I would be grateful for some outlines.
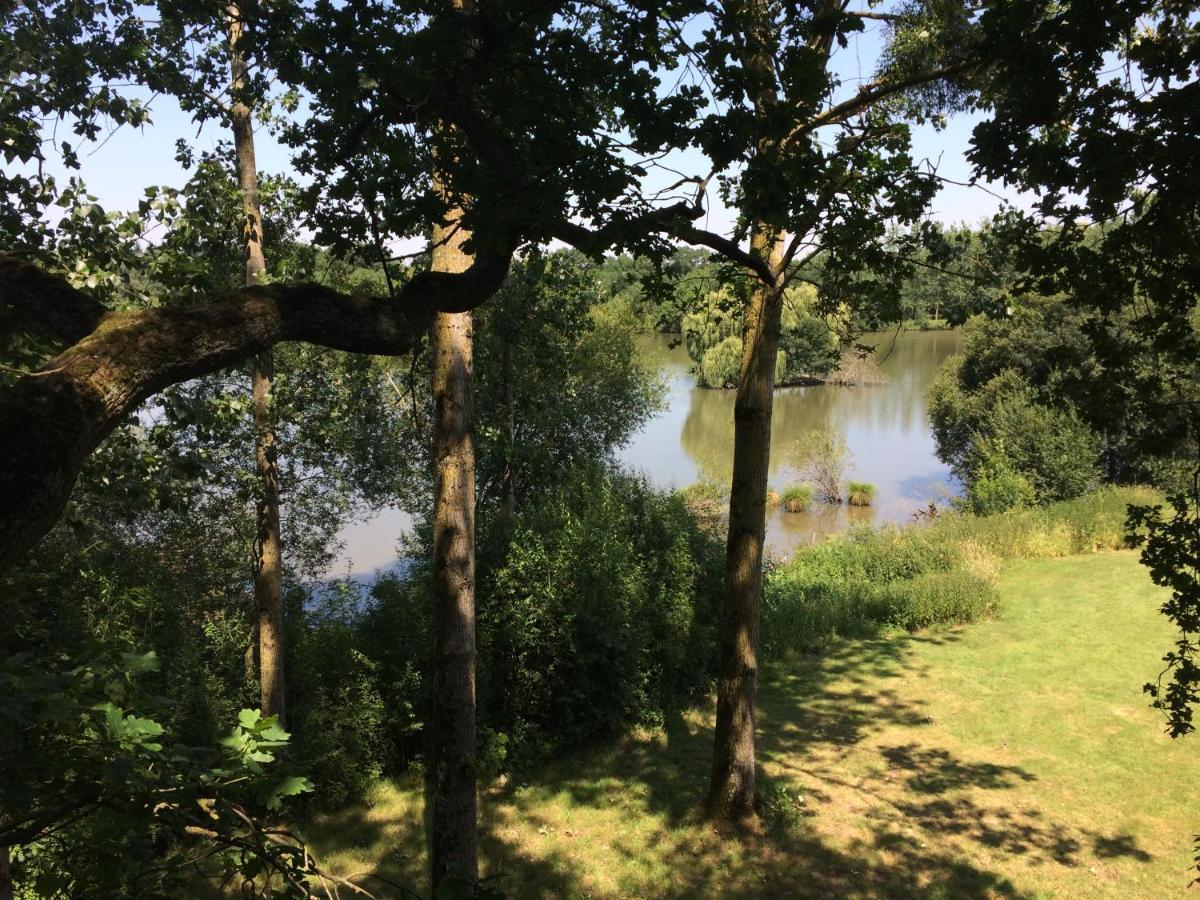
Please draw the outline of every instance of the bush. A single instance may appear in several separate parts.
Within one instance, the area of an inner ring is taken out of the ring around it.
[[[524,768],[559,750],[623,732],[634,725],[661,723],[670,711],[690,705],[708,692],[716,665],[716,637],[724,570],[723,541],[701,525],[681,494],[655,492],[643,479],[599,468],[569,471],[559,486],[520,506],[508,521],[481,508],[477,552],[478,723],[490,733],[488,765],[500,764],[495,749],[503,746],[505,766]],[[375,638],[381,685],[406,684],[404,690],[384,697],[390,711],[400,701],[410,710],[388,727],[391,734],[405,735],[409,757],[393,761],[393,769],[407,763],[421,747],[411,734],[428,715],[428,610],[431,600],[426,527],[416,540],[412,553],[420,562],[407,582],[379,591],[363,629],[389,638]],[[689,493],[702,496],[710,489],[699,487]]]
[[[984,517],[957,512],[940,515],[927,526],[859,528],[840,538],[797,551],[791,560],[771,571],[764,586],[763,655],[778,658],[790,652],[809,652],[822,649],[841,637],[874,637],[891,628],[912,629],[966,622],[992,612],[996,604],[995,576],[1003,559],[1069,555],[1123,547],[1126,506],[1153,501],[1153,493],[1141,488],[1105,488],[1074,500]]]
[[[1004,452],[1002,442],[995,446],[982,441],[979,457],[969,481],[963,503],[968,510],[976,515],[985,516],[1031,505],[1036,501],[1037,494],[1033,486],[1025,476],[1017,470]]]
[[[783,493],[780,498],[785,510],[792,513],[797,513],[805,511],[810,507],[813,499],[813,489],[807,485],[790,485]]]
[[[841,434],[829,429],[809,431],[794,443],[790,450],[790,460],[801,476],[814,484],[815,497],[823,502],[837,504],[842,502],[841,488],[843,475],[849,464],[849,451],[844,438]]]
[[[532,759],[545,752],[620,733],[632,725],[658,723],[669,710],[685,705],[705,694],[715,669],[716,635],[724,563],[721,542],[704,530],[679,496],[657,493],[639,478],[596,470],[582,472],[543,502],[520,511],[503,557],[481,571],[479,604],[481,721],[508,735],[510,759]]]
[[[850,505],[863,507],[871,505],[874,499],[876,489],[874,485],[869,483],[852,481],[847,484],[847,503]]]
[[[290,726],[294,733],[296,763],[318,787],[310,802],[333,809],[361,798],[385,769],[390,750],[384,728],[389,712],[380,684],[379,665],[364,653],[353,616],[357,592],[346,585],[336,585],[314,600],[304,616],[304,628],[292,630],[289,643]]]
[[[930,389],[929,410],[938,453],[971,492],[977,480],[991,481],[981,489],[989,499],[980,511],[987,513],[1004,508],[1003,503],[1053,502],[1079,496],[1096,487],[1099,481],[1102,438],[1083,422],[1071,401],[1051,402],[1045,390],[1040,391],[1021,373],[1009,367],[974,382],[976,360],[966,353],[948,359]],[[992,456],[1002,447],[1004,471],[996,471]],[[967,344],[982,352],[976,332],[968,329]]]

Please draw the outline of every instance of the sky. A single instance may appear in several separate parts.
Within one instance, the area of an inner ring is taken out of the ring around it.
[[[182,186],[188,175],[175,160],[175,142],[182,137],[198,151],[211,150],[229,133],[217,122],[199,128],[170,97],[142,94],[140,98],[150,103],[153,124],[140,128],[123,127],[112,132],[94,145],[83,147],[81,174],[90,191],[107,211],[134,209],[149,185]],[[947,127],[939,132],[930,125],[913,127],[913,157],[935,163],[940,175],[965,184],[971,177],[965,155],[977,115],[952,116]],[[933,219],[948,224],[961,223],[976,224],[992,215],[1000,204],[997,194],[1023,207],[1022,199],[998,185],[978,187],[943,185],[929,213]],[[864,32],[852,38],[849,47],[835,55],[834,68],[842,79],[842,95],[848,95],[870,76],[881,45],[882,24],[872,22]],[[259,172],[277,174],[291,171],[290,154],[264,127],[255,132]],[[707,228],[723,232],[731,223],[734,215],[722,207],[714,191],[710,191]],[[703,175],[705,166],[698,151],[678,155],[672,162]],[[52,159],[47,169],[63,181],[68,173]],[[663,75],[664,85],[672,83],[672,75]],[[659,176],[664,184],[668,177],[664,172]]]

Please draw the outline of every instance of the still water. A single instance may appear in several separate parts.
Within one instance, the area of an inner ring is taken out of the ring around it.
[[[811,429],[831,429],[845,439],[849,452],[845,479],[870,482],[876,486],[875,501],[869,508],[815,503],[807,513],[789,513],[779,509],[768,511],[767,540],[777,555],[787,555],[797,546],[856,523],[905,521],[931,500],[943,500],[957,490],[945,465],[935,458],[924,394],[942,362],[960,347],[960,334],[945,331],[874,335],[863,340],[876,346],[876,357],[888,379],[882,384],[854,387],[828,386],[789,388],[776,391],[772,423],[771,487],[778,491],[798,480],[794,463],[796,442]],[[646,359],[660,371],[667,388],[664,409],[649,421],[617,455],[623,464],[642,471],[659,487],[683,487],[705,478],[725,487],[731,478],[734,392],[698,388],[688,370],[690,362],[682,346],[672,348],[666,335],[643,338],[642,349]],[[384,509],[350,526],[340,535],[344,549],[331,575],[353,574],[365,580],[397,564],[397,538],[411,528],[411,517],[399,509]]]
[[[796,458],[799,441],[810,431],[827,430],[844,438],[848,451],[844,479],[873,483],[877,489],[872,507],[859,507],[816,503],[805,513],[768,510],[767,542],[778,555],[787,555],[797,546],[857,524],[909,521],[917,509],[952,495],[957,490],[947,467],[936,458],[927,414],[926,391],[942,362],[960,347],[961,336],[953,331],[913,332],[868,335],[862,342],[876,346],[875,357],[887,378],[885,383],[852,387],[824,386],[787,388],[776,391],[772,419],[770,486],[777,491],[799,481]],[[642,350],[666,382],[665,408],[642,428],[618,455],[624,464],[645,473],[659,487],[683,487],[700,480],[710,480],[727,489],[732,467],[734,392],[696,387],[683,346],[671,347],[668,336],[645,337]]]

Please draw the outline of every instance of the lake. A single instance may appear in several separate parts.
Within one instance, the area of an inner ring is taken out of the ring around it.
[[[877,489],[873,505],[866,507],[814,503],[808,512],[790,513],[779,508],[768,511],[767,542],[777,554],[787,555],[797,546],[857,524],[909,521],[917,509],[952,496],[958,490],[947,466],[937,459],[928,419],[925,393],[943,361],[960,348],[962,336],[956,331],[905,332],[867,335],[861,342],[875,346],[875,357],[887,379],[884,383],[851,387],[827,385],[778,389],[775,394],[772,422],[770,486],[780,493],[787,485],[800,481],[795,460],[798,442],[812,431],[827,429],[844,437],[848,450],[845,479],[873,483]],[[699,388],[689,370],[690,361],[682,344],[672,347],[669,335],[644,337],[642,351],[666,382],[665,408],[649,421],[618,454],[621,463],[645,473],[659,487],[683,487],[700,480],[712,480],[726,490],[731,479],[734,391]]]
[[[791,461],[797,441],[813,429],[830,429],[844,437],[849,451],[846,479],[870,482],[876,486],[875,502],[869,508],[815,503],[807,513],[788,513],[779,508],[768,512],[766,540],[776,554],[785,556],[798,546],[855,524],[907,521],[931,500],[943,501],[958,490],[946,466],[936,458],[924,394],[942,362],[961,346],[958,331],[905,332],[865,336],[862,342],[876,345],[876,358],[887,378],[886,383],[854,387],[828,386],[786,388],[776,391],[772,421],[771,485],[777,492],[798,479]],[[731,478],[734,391],[697,388],[689,370],[689,359],[682,345],[672,348],[670,336],[643,337],[640,345],[646,359],[659,371],[666,384],[665,405],[617,455],[622,464],[641,471],[658,487],[682,487],[707,478],[726,488]],[[411,518],[401,510],[387,509],[347,527],[340,536],[346,548],[334,568],[332,575],[353,573],[364,580],[395,565],[397,537],[411,527]]]

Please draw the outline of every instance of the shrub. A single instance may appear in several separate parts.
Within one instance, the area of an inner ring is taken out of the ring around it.
[[[296,764],[310,776],[319,789],[310,802],[332,809],[360,798],[385,769],[389,749],[383,727],[389,712],[380,685],[379,664],[365,655],[353,615],[359,596],[351,586],[338,584],[312,599],[303,613],[303,627],[293,627],[289,636],[289,676],[290,726],[294,734]]]
[[[795,442],[790,452],[791,461],[803,477],[813,484],[816,498],[825,503],[842,503],[841,493],[842,477],[849,464],[849,452],[844,437],[839,433],[826,429],[810,432]]]
[[[782,497],[778,492],[768,489],[766,496],[766,506],[769,508],[777,508],[782,502]]]
[[[869,483],[852,481],[847,484],[847,501],[849,505],[856,506],[870,506],[873,502],[876,490],[875,486]]]
[[[767,659],[793,652],[812,652],[842,637],[874,637],[893,627],[908,630],[969,621],[992,612],[996,602],[995,578],[1001,561],[1009,558],[1057,556],[1123,547],[1126,506],[1153,501],[1153,493],[1141,488],[1104,488],[1074,500],[983,517],[956,511],[942,514],[926,526],[865,528],[796,552],[791,560],[773,570],[766,579],[764,595],[763,648]]]
[[[939,455],[971,491],[979,479],[997,482],[983,486],[983,492],[1002,504],[1006,498],[1023,502],[1055,502],[1084,494],[1098,485],[1102,444],[1100,436],[1083,422],[1070,402],[1052,406],[1019,372],[1006,368],[978,384],[970,383],[970,368],[975,362],[962,354],[949,358],[930,389],[930,415]],[[991,456],[1002,447],[1007,471],[996,474]],[[997,511],[1000,507],[988,506],[983,512]],[[1020,477],[1020,481],[1010,476],[1009,471]]]
[[[703,527],[680,493],[655,492],[643,479],[595,467],[569,471],[558,486],[519,506],[506,522],[485,508],[480,510],[477,567],[478,722],[488,735],[486,763],[507,766],[524,768],[553,752],[620,733],[637,724],[660,724],[669,711],[689,705],[709,691],[716,664],[716,635],[724,568],[723,542]],[[429,702],[427,620],[431,589],[426,550],[414,546],[414,556],[422,561],[408,581],[381,593],[364,627],[388,638],[375,637],[381,684],[391,685],[415,674],[400,698],[410,702],[412,711],[390,725],[391,734],[403,734],[426,719]],[[709,495],[711,487],[690,488],[692,497]],[[430,538],[426,527],[416,541],[423,546]],[[409,737],[408,750],[415,754],[421,744]],[[413,631],[422,638],[416,646],[410,638]],[[384,695],[390,710],[396,699]]]
[[[715,632],[722,584],[723,554],[719,540],[704,531],[679,496],[657,493],[639,478],[599,470],[582,472],[541,503],[518,511],[516,526],[502,557],[481,571],[479,604],[481,720],[509,737],[509,757],[531,760],[541,753],[620,733],[634,724],[659,723],[667,711],[694,701],[708,688],[715,665]]]
[[[1033,486],[1025,476],[1016,469],[1004,451],[1002,441],[993,446],[990,442],[980,442],[979,455],[963,501],[967,509],[976,515],[985,516],[1031,505],[1036,501],[1037,494]]]
[[[785,510],[791,513],[799,513],[807,510],[813,501],[813,489],[808,485],[790,485],[783,493],[780,498]]]

